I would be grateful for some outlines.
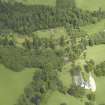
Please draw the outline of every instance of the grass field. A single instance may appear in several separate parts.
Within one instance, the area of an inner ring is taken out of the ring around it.
[[[87,51],[87,58],[91,58],[95,60],[96,63],[102,63],[100,62],[105,61],[105,45],[99,45],[97,46],[89,47]],[[96,97],[96,103],[101,104],[101,103],[105,103],[105,77],[98,77],[100,78],[96,77],[95,76],[96,86],[97,84]]]
[[[85,31],[88,35],[94,35],[94,34],[105,30],[105,19],[101,20],[102,21],[95,23],[97,24],[91,24],[81,27],[81,30]]]
[[[96,101],[98,104],[103,103],[105,103],[105,77],[100,77],[95,79],[96,81],[97,86],[96,97]]]
[[[65,94],[65,95],[57,91],[56,91],[52,93],[50,92],[47,97],[45,101],[46,103],[45,104],[43,103],[42,105],[60,105],[62,103],[66,103],[68,105],[84,105],[84,102],[77,98],[75,98],[67,94]]]
[[[56,4],[56,0],[1,0],[4,1],[8,1],[12,3],[16,1],[19,2],[23,3],[27,5],[44,5],[55,6]]]
[[[49,38],[51,36],[55,39],[59,39],[60,36],[66,36],[67,35],[66,31],[64,27],[59,27],[55,28],[49,29],[37,31],[35,33],[40,37],[44,37]]]
[[[48,38],[49,39],[52,35],[52,37],[54,40],[58,40],[61,36],[67,37],[67,33],[64,27],[56,27],[58,28],[47,29],[33,32],[33,34],[35,34],[39,36],[41,38]],[[14,38],[18,44],[22,44],[25,40],[25,38],[27,38],[31,41],[32,40],[32,36],[28,36],[27,34],[27,36],[23,36],[15,35],[15,38]]]
[[[95,62],[97,64],[103,61],[105,61],[105,45],[96,45],[98,46],[88,47],[87,52],[87,59],[93,59]]]
[[[20,72],[14,72],[6,68],[2,65],[0,65],[0,105],[14,105],[21,94],[23,94],[24,90],[24,86],[25,87],[31,82],[33,74],[34,74],[34,70],[33,69],[31,70],[27,70]]]
[[[69,62],[68,64],[66,64],[63,68],[62,72],[59,72],[59,78],[62,82],[65,88],[68,89],[69,89],[69,88],[72,83],[72,78],[70,74],[70,70],[71,66]]]
[[[90,10],[91,11],[96,10],[100,8],[103,8],[101,9],[105,10],[105,0],[76,0],[76,3],[77,7],[78,7],[84,10]]]

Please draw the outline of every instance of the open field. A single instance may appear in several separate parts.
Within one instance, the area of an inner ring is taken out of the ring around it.
[[[98,104],[103,103],[105,103],[105,77],[98,77],[100,78],[95,78],[97,86],[96,97],[96,101]]]
[[[69,89],[69,88],[72,83],[72,78],[70,72],[70,70],[71,66],[69,62],[68,64],[66,64],[63,68],[62,72],[59,73],[59,78],[62,82],[65,88],[68,89]]]
[[[42,105],[60,105],[62,103],[66,103],[68,105],[84,105],[84,102],[77,98],[75,98],[67,94],[65,94],[65,95],[57,91],[54,92],[51,93],[50,92],[46,98],[45,102],[47,102],[45,104],[43,103]]]
[[[100,62],[105,61],[105,45],[99,45],[97,46],[89,47],[87,51],[87,58],[91,58],[95,60],[96,63],[102,63]],[[101,104],[101,103],[105,103],[105,77],[95,77],[96,85],[97,85],[96,96],[96,103]]]
[[[58,28],[47,29],[33,32],[33,34],[35,34],[39,36],[41,38],[48,38],[49,39],[51,37],[55,40],[59,39],[61,36],[67,37],[67,33],[64,27],[56,27]],[[31,41],[32,40],[32,36],[30,35],[31,36],[26,35],[28,36],[23,36],[15,35],[15,38],[14,38],[18,44],[22,44],[25,40],[25,38],[29,39]]]
[[[105,19],[101,20],[102,21],[95,23],[97,24],[91,24],[81,27],[81,30],[85,31],[88,35],[95,35],[93,34],[97,33],[101,31],[104,31],[105,29]]]
[[[105,0],[76,0],[76,3],[77,7],[78,7],[84,10],[90,10],[91,11],[96,10],[100,8],[103,8],[101,9],[105,10]]]
[[[56,4],[56,0],[1,0],[4,1],[8,1],[12,3],[16,1],[16,2],[20,2],[25,4],[28,5],[44,5],[55,6]]]
[[[0,105],[14,105],[19,97],[24,91],[24,88],[31,82],[32,78],[33,75],[35,71],[33,69],[27,70],[25,70],[21,72],[14,72],[6,68],[2,65],[0,65]]]
[[[34,33],[36,34],[40,37],[44,37],[48,38],[52,36],[54,39],[59,39],[60,36],[66,36],[67,35],[66,31],[64,27],[59,27],[55,28],[49,29],[37,31]]]
[[[88,47],[87,52],[87,59],[93,59],[95,62],[97,64],[102,62],[105,61],[105,45],[96,45],[98,46]]]

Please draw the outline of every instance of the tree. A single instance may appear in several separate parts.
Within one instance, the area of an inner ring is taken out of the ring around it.
[[[61,36],[60,39],[60,43],[59,41],[60,46],[64,46],[65,43],[64,36]]]
[[[23,44],[25,47],[26,48],[31,49],[32,48],[32,44],[29,39],[25,38],[25,40]]]
[[[59,104],[61,105],[68,105],[65,103],[66,102]]]
[[[89,102],[85,102],[85,105],[94,105],[94,103],[90,101]]]
[[[78,86],[72,85],[70,89],[68,91],[69,94],[78,98],[82,98],[85,94],[85,89]]]
[[[93,93],[87,95],[88,100],[93,101],[95,101],[95,94]]]

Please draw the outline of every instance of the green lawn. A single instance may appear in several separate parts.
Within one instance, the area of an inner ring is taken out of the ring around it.
[[[95,23],[97,24],[91,24],[81,27],[81,30],[85,31],[88,35],[94,35],[94,34],[105,30],[105,19],[101,20],[102,21]]]
[[[76,0],[76,3],[77,7],[78,7],[84,10],[90,10],[91,11],[99,9],[100,7],[105,10],[105,0]]]
[[[34,74],[34,70],[32,69],[28,70],[28,69],[21,72],[14,72],[6,68],[2,65],[0,65],[0,105],[14,105],[21,94],[23,94],[24,90],[24,86],[25,87],[31,82],[33,74]]]
[[[5,0],[3,1],[7,1],[11,2],[11,3],[15,1],[23,3],[27,5],[44,5],[55,6],[56,4],[56,0]]]
[[[97,64],[101,62],[105,61],[105,45],[96,45],[98,46],[88,47],[87,52],[87,59],[93,59],[96,63]]]

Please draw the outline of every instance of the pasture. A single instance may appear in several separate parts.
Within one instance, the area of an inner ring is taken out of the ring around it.
[[[94,35],[96,33],[101,32],[105,30],[105,19],[102,20],[94,24],[90,24],[82,27],[80,29],[84,31],[89,35]]]
[[[15,2],[19,2],[27,5],[44,5],[55,6],[56,4],[56,0],[2,0],[4,1],[11,2],[11,3]]]
[[[18,101],[16,100],[20,97],[19,96],[23,94],[24,90],[25,87],[32,81],[32,77],[35,71],[36,70],[30,69],[31,70],[27,69],[21,72],[14,72],[6,68],[2,65],[0,65],[0,105],[13,105]]]
[[[98,10],[100,8],[102,8],[102,10],[105,10],[105,0],[75,0],[76,2],[77,7],[83,9],[83,10],[87,10],[91,11]]]
[[[81,100],[77,98],[74,98],[74,97],[67,94],[65,94],[65,95],[57,91],[53,91],[55,92],[49,92],[44,100],[45,101],[41,104],[44,105],[60,105],[62,103],[66,103],[68,105],[84,105],[84,101]],[[44,102],[45,102],[45,103],[44,104]]]
[[[87,59],[93,59],[94,60],[96,64],[98,64],[104,61],[105,61],[105,45],[96,45],[98,46],[88,47],[87,50]]]
[[[105,103],[105,77],[101,77],[97,78],[98,77],[95,78],[97,86],[96,97],[96,101],[98,104],[103,103]]]
[[[87,52],[87,58],[91,58],[94,59],[95,63],[98,64],[104,61],[105,61],[105,45],[96,45],[98,46],[88,47]],[[96,96],[96,103],[101,104],[101,103],[105,103],[105,77],[95,77],[96,85],[97,85]]]
[[[67,33],[64,27],[56,27],[58,28],[47,29],[33,32],[33,33],[34,34],[29,36],[28,35],[24,36],[20,36],[16,34],[14,35],[14,39],[15,39],[17,44],[20,45],[26,40],[24,39],[29,39],[31,42],[32,40],[33,35],[39,35],[37,36],[40,38],[48,38],[46,39],[53,38],[54,40],[58,40],[61,36],[67,37]]]

